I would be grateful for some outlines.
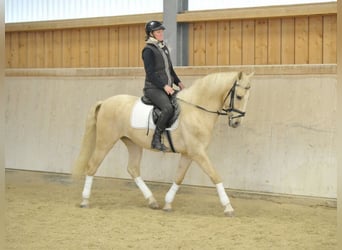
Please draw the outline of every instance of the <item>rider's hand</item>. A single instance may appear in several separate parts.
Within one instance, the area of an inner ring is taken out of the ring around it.
[[[165,85],[164,88],[165,92],[169,95],[172,95],[174,93],[174,89],[170,86],[169,85]]]

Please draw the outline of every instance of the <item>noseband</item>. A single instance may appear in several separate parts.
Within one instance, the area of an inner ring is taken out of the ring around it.
[[[228,108],[226,109],[222,108],[221,113],[223,112],[225,113],[220,115],[227,115],[229,116],[229,122],[230,122],[234,119],[242,117],[244,117],[246,112],[244,112],[235,108],[234,106],[235,94],[237,85],[238,86],[240,86],[237,80],[236,80],[234,84],[228,93],[224,100],[224,104],[229,96],[230,97],[229,104]],[[237,115],[229,115],[232,112],[237,113]],[[245,88],[246,90],[250,88]]]
[[[227,115],[229,118],[229,122],[230,122],[234,119],[238,118],[243,117],[245,116],[245,112],[242,111],[235,108],[234,106],[235,94],[237,85],[238,86],[240,86],[237,80],[236,80],[231,88],[227,94],[224,99],[224,104],[227,100],[229,96],[230,97],[229,104],[228,108],[223,108],[220,110],[216,111],[212,111],[205,108],[201,106],[193,104],[178,98],[177,99],[181,101],[194,106],[197,108],[202,110],[206,112],[213,113],[219,115]],[[237,115],[230,115],[231,112],[237,113]],[[243,89],[249,89],[249,87],[245,88]]]

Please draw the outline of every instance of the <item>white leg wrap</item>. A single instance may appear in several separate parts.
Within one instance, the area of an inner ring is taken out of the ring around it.
[[[218,183],[217,185],[216,183],[217,192],[219,196],[221,204],[223,205],[221,206],[225,206],[230,203],[229,197],[227,195],[224,188],[222,183]]]
[[[173,183],[171,187],[167,193],[165,197],[165,202],[168,203],[172,203],[174,199],[175,195],[177,192],[179,188],[179,187],[180,186],[175,183]]]
[[[152,195],[152,193],[143,180],[140,176],[138,178],[137,176],[134,180],[136,184],[139,188],[143,194],[145,198],[146,199],[150,198]]]
[[[93,181],[93,176],[86,176],[84,187],[82,194],[82,197],[85,199],[89,199],[91,191],[91,189]]]

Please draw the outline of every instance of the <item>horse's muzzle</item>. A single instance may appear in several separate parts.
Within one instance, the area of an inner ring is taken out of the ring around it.
[[[236,118],[234,119],[233,117],[229,117],[229,126],[233,128],[235,128],[239,127],[239,126],[241,123],[240,119],[236,119]]]

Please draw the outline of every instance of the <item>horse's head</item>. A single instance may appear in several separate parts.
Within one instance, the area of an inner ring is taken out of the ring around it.
[[[230,90],[227,97],[225,101],[225,106],[224,110],[228,112],[229,126],[234,128],[238,127],[241,123],[244,116],[247,105],[251,85],[250,84],[250,79],[254,74],[254,72],[250,74],[246,74],[242,72],[240,72],[236,81]]]

